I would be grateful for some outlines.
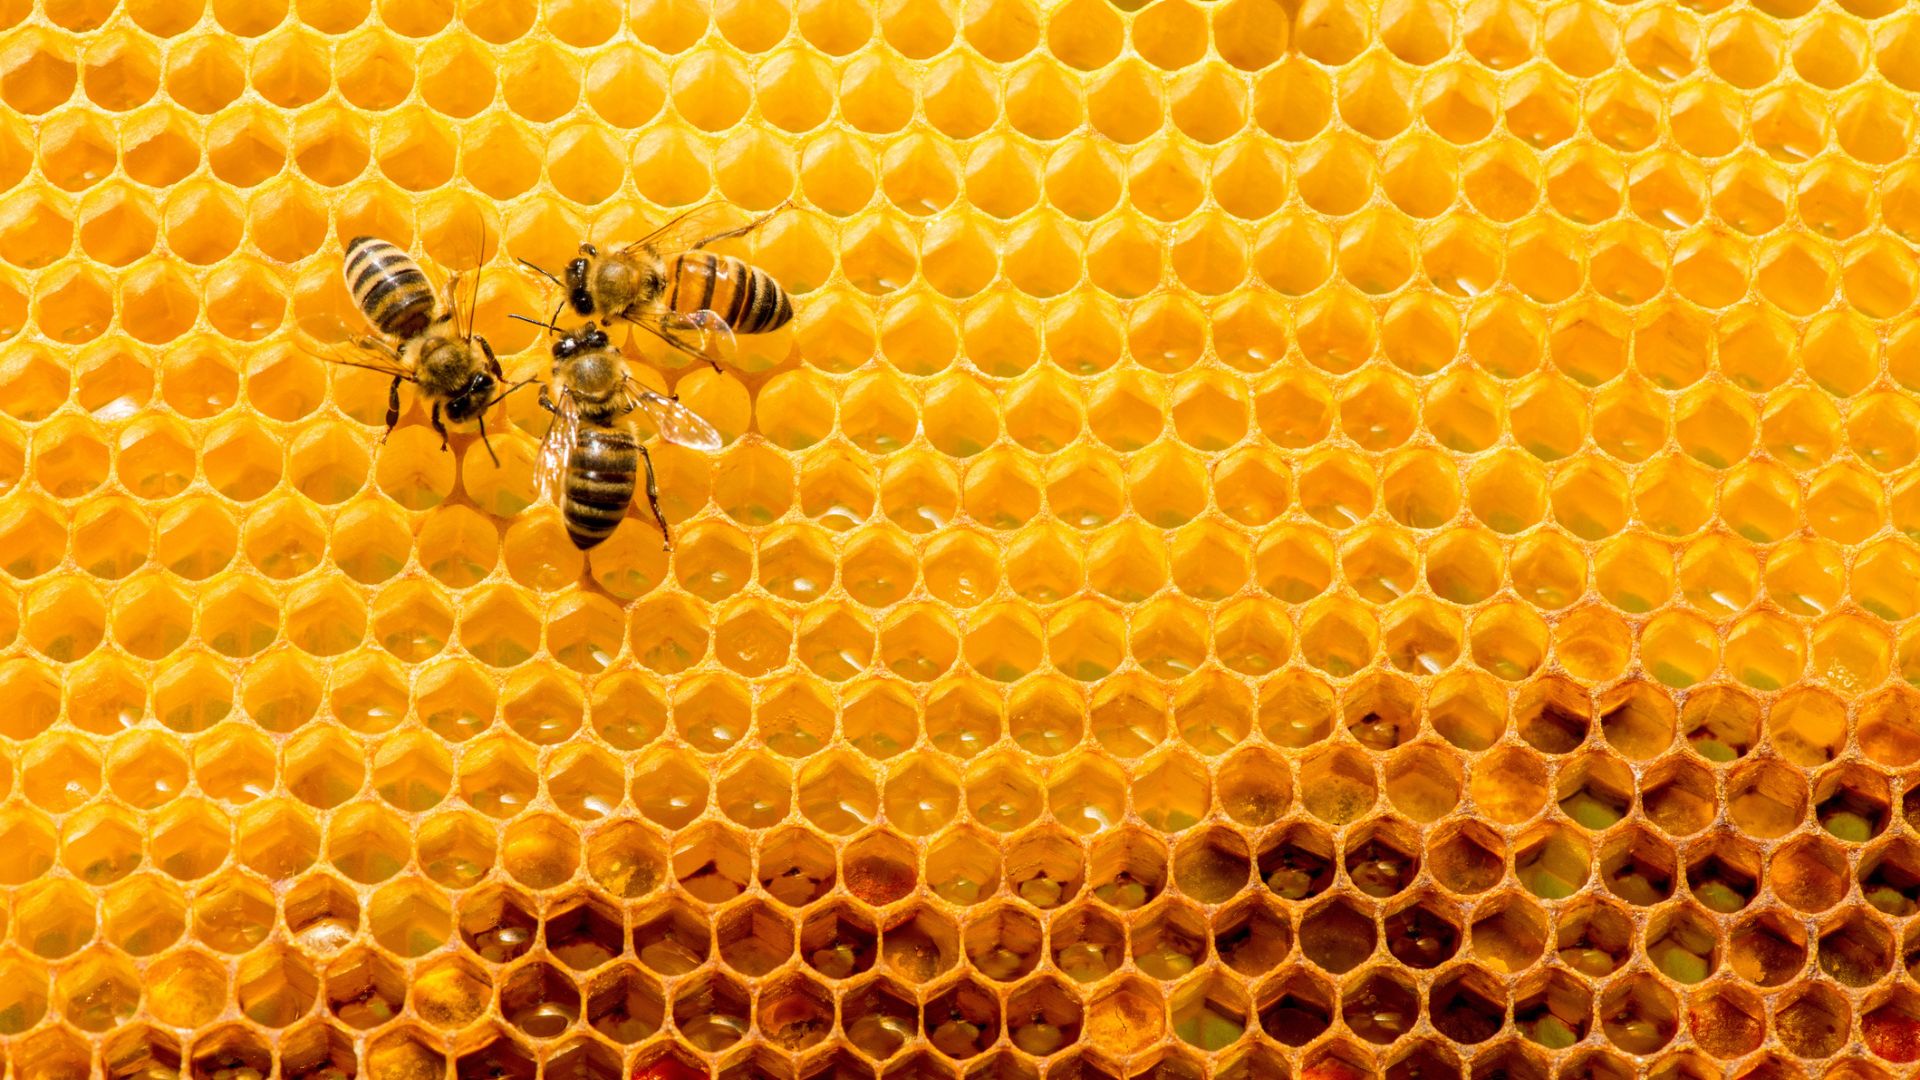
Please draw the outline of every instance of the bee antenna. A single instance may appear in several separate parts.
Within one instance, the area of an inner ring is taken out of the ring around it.
[[[545,277],[556,285],[564,288],[564,284],[551,272],[524,258],[517,259],[524,266]]]
[[[549,331],[549,333],[557,332],[550,321],[543,321],[516,313],[510,313],[507,318],[528,323]]]

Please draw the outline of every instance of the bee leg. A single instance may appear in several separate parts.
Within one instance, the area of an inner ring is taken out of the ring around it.
[[[663,537],[663,551],[672,552],[671,535],[660,504],[656,475],[650,455],[645,445],[636,440],[636,444],[645,472],[645,486],[650,508]]]
[[[496,454],[492,449],[487,436],[484,419],[484,412],[478,418],[478,432],[481,441],[496,469],[500,467],[500,462]]]
[[[548,384],[543,383],[540,387],[538,402],[541,408],[548,412],[557,414],[557,408],[550,395]]]
[[[387,440],[396,426],[400,415],[400,389],[403,379],[397,375],[391,382],[388,397],[388,403],[385,417],[386,429],[381,440],[382,445]]]
[[[442,451],[448,450],[448,432],[442,420],[440,404],[436,402],[433,406],[431,412],[431,424],[434,430],[442,436]]]
[[[768,212],[740,227],[715,234],[700,240],[692,245],[688,250],[698,250],[710,244],[729,239],[746,235],[756,230],[792,205],[792,201],[788,200]]]

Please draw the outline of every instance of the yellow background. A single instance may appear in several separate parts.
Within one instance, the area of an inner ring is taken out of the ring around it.
[[[0,0],[0,1037],[15,1077],[180,1068],[416,1076],[487,1066],[549,1075],[1230,1076],[1888,1076],[1915,1052],[1920,996],[1904,973],[1920,854],[1906,818],[1920,603],[1920,336],[1914,330],[1920,17],[1894,0],[1527,2],[860,0],[381,0]],[[355,314],[338,277],[344,240],[368,232],[411,249],[437,278],[485,262],[477,321],[515,375],[545,370],[541,335],[506,314],[546,315],[554,297],[514,259],[558,268],[586,236],[611,244],[709,199],[787,212],[733,250],[785,282],[799,315],[712,373],[640,341],[635,355],[726,435],[721,453],[655,450],[677,550],[668,558],[641,509],[585,559],[534,495],[530,467],[545,418],[525,392],[495,414],[498,469],[468,434],[443,454],[418,408],[381,444],[382,379],[330,366],[295,327]]]

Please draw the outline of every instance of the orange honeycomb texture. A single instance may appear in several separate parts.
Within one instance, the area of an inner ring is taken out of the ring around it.
[[[1920,13],[1895,0],[963,0],[0,0],[0,1055],[8,1078],[866,1078],[876,1080],[1895,1078],[1920,1055],[1920,483],[1919,167]],[[529,272],[717,198],[749,211],[797,205],[733,249],[787,284],[799,316],[712,371],[637,341],[635,362],[723,431],[722,452],[656,449],[674,553],[637,508],[609,543],[581,556],[531,477],[545,415],[525,391],[493,417],[498,467],[468,433],[443,454],[417,403],[382,444],[383,379],[328,364],[303,328],[354,314],[339,275],[347,237],[388,237],[442,276],[483,265],[477,321],[515,375],[544,372],[547,287]]]

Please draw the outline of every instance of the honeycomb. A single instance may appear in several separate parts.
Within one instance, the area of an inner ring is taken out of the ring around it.
[[[0,1071],[9,1077],[865,1079],[1894,1078],[1920,1059],[1920,330],[1916,330],[1920,13],[1894,0],[1152,0],[0,0]],[[773,272],[796,297],[795,324],[741,345],[721,372],[635,341],[636,364],[722,430],[721,453],[656,448],[674,552],[638,508],[605,546],[577,553],[531,475],[545,416],[526,392],[497,407],[492,460],[467,432],[444,454],[417,404],[382,442],[383,380],[326,363],[302,327],[355,313],[338,277],[345,238],[386,236],[443,276],[481,266],[476,319],[515,375],[543,372],[549,288],[516,261],[558,266],[584,237],[622,239],[710,199],[758,211],[796,204],[732,250]]]

